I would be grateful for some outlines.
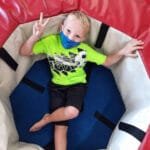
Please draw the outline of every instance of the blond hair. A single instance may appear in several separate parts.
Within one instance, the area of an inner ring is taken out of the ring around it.
[[[66,16],[74,15],[72,16],[74,16],[78,19],[80,20],[83,25],[84,29],[86,32],[87,34],[89,32],[91,24],[89,17],[84,13],[80,11],[74,11],[70,13]]]

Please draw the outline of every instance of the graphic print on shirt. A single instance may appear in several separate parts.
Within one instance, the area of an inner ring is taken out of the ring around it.
[[[58,74],[63,73],[61,74],[68,75],[68,72],[75,72],[78,67],[83,67],[85,64],[86,52],[83,50],[78,48],[78,52],[77,54],[70,52],[69,51],[69,56],[65,56],[64,54],[59,55],[57,54],[53,56],[54,57],[48,55],[48,57],[47,55],[48,61],[52,70]]]

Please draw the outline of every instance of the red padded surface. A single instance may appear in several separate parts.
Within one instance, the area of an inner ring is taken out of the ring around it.
[[[121,31],[135,38],[141,39],[145,42],[144,49],[143,51],[139,51],[145,64],[145,66],[149,75],[150,75],[150,26],[150,0],[140,0],[136,1],[128,0],[122,1],[124,0],[108,0],[110,1],[104,0],[86,0],[86,4],[84,0],[81,0],[80,6],[80,10],[84,11],[85,12],[89,15]]]
[[[2,46],[5,41],[9,36],[12,31],[17,27],[17,25],[31,21],[38,19],[39,17],[40,12],[44,12],[44,16],[54,16],[62,13],[71,11],[72,10],[76,10],[78,9],[79,1],[77,0],[38,0],[34,1],[30,0],[2,0],[4,1],[0,2],[0,30],[2,34],[0,36],[0,45]]]
[[[11,16],[9,8],[0,1],[0,45],[2,45],[5,41],[7,38],[16,27],[17,25],[17,23]]]
[[[54,16],[66,12],[73,10],[81,10],[87,13],[88,15],[93,17],[119,30],[124,32],[133,37],[142,39],[145,43],[144,50],[140,52],[147,71],[150,76],[150,51],[149,53],[150,45],[150,17],[150,0],[135,0],[137,1],[129,0],[108,0],[69,0],[35,0],[37,1],[29,0],[4,0],[0,2],[0,45],[2,46],[3,44],[19,23],[25,23],[39,18],[39,14],[41,11],[44,12],[44,16]]]
[[[140,144],[139,150],[150,150],[150,126],[143,140],[141,146]]]
[[[56,14],[68,12],[72,10],[76,10],[78,9],[79,1],[80,0],[51,0],[51,1],[49,0],[45,0],[47,5],[49,14],[52,15],[56,15]]]
[[[84,0],[81,0],[81,6],[80,8],[85,11],[91,16],[108,24],[111,26],[112,26],[133,36],[133,37],[137,37],[147,29],[150,24],[148,17],[150,20],[150,10],[149,12],[150,6],[143,0],[134,1],[128,0],[123,1],[121,0],[116,0],[118,1],[112,0],[107,1],[105,0],[86,0],[86,4]]]

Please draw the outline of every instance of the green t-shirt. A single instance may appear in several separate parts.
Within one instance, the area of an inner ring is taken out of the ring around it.
[[[50,65],[50,67],[52,74],[52,82],[59,85],[70,85],[80,83],[86,83],[86,74],[84,70],[84,65],[85,67],[86,62],[93,62],[99,65],[104,63],[106,59],[106,56],[96,51],[86,44],[85,43],[81,43],[77,46],[69,49],[65,49],[62,45],[61,43],[59,34],[55,34],[57,35],[50,35],[46,37],[43,38],[37,42],[35,44],[33,47],[33,54],[42,54],[40,53],[46,54]]]

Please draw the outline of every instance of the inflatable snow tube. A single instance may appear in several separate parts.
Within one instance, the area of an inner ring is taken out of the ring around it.
[[[58,28],[64,17],[64,14],[74,10],[80,10],[85,12],[90,17],[92,25],[90,34],[87,42],[96,47],[98,51],[109,54],[120,48],[133,37],[142,39],[145,43],[144,51],[139,51],[139,57],[135,59],[129,58],[125,58],[109,69],[99,66],[91,65],[89,77],[88,90],[85,99],[85,105],[81,114],[78,118],[70,122],[70,128],[68,134],[68,150],[80,149],[93,150],[99,149],[118,150],[126,150],[124,149],[134,150],[148,148],[147,139],[149,131],[147,131],[150,122],[149,115],[150,109],[149,100],[150,96],[149,91],[150,86],[149,75],[150,70],[148,57],[149,41],[150,36],[149,29],[150,10],[148,5],[149,1],[131,2],[128,0],[125,2],[119,0],[117,4],[112,0],[108,2],[104,1],[95,1],[87,0],[86,3],[82,0],[56,1],[52,2],[46,1],[37,1],[33,3],[32,1],[19,1],[15,0],[7,2],[5,1],[0,2],[0,32],[1,30],[0,41],[1,46],[0,53],[0,94],[0,134],[1,138],[0,145],[0,149],[5,150],[40,150],[52,147],[53,139],[53,129],[52,125],[48,125],[39,132],[32,134],[27,131],[30,125],[41,117],[44,113],[49,111],[50,103],[49,83],[50,79],[49,71],[47,65],[47,61],[44,56],[23,57],[19,55],[19,50],[22,43],[31,35],[33,22],[37,20],[41,11],[44,13],[45,18],[50,17],[50,21],[43,36],[52,33],[58,32]],[[146,16],[141,18],[142,15]]]

